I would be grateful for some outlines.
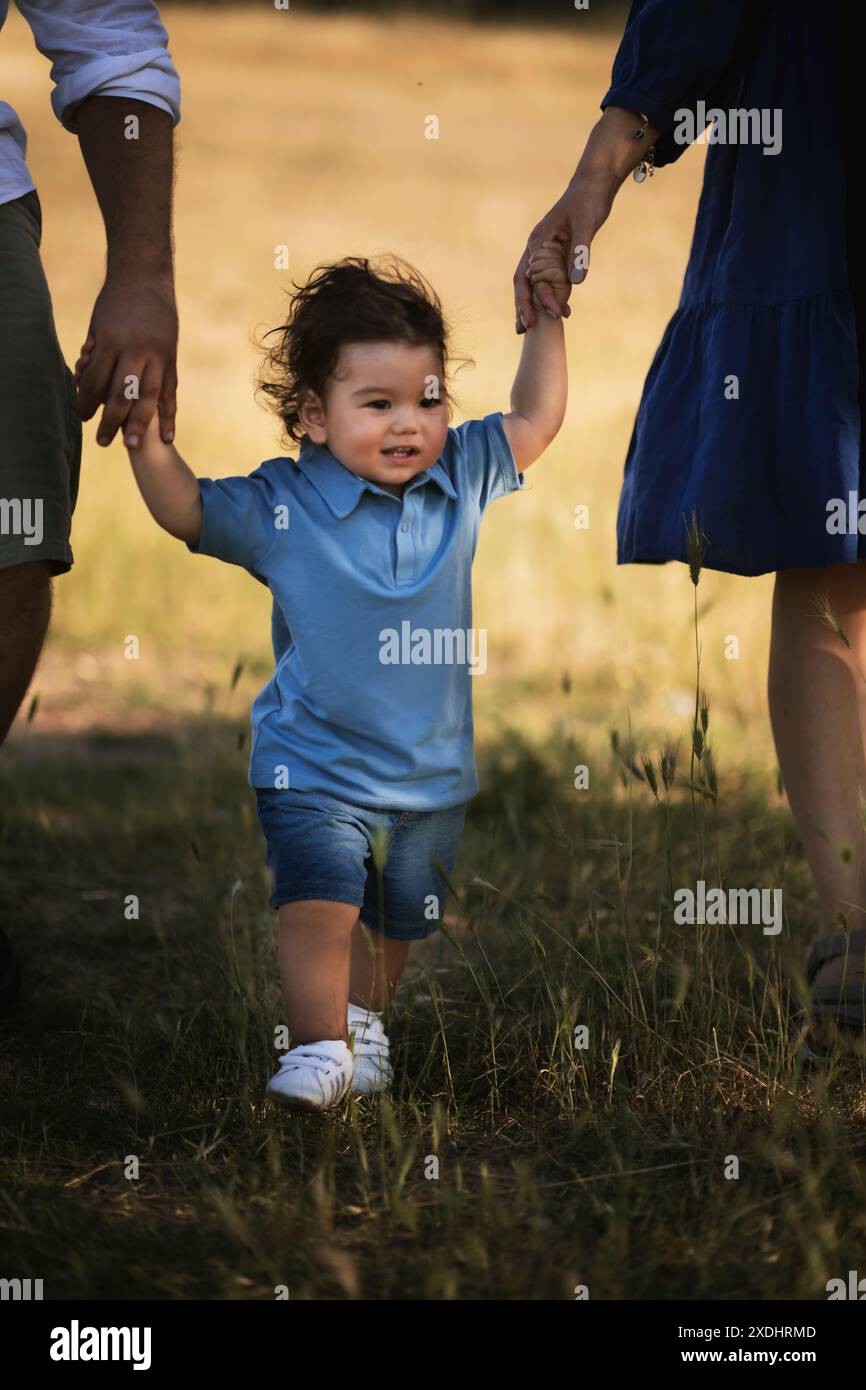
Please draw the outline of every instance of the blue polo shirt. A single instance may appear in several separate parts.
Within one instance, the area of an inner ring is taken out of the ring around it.
[[[202,535],[193,550],[243,567],[271,589],[275,673],[252,704],[251,786],[321,792],[362,806],[425,811],[453,807],[478,792],[472,722],[472,680],[487,669],[486,631],[472,629],[471,569],[483,511],[493,500],[524,487],[498,411],[450,430],[438,462],[408,482],[401,499],[346,469],[328,449],[303,438],[297,460],[285,456],[266,461],[249,476],[199,480],[203,509]]]

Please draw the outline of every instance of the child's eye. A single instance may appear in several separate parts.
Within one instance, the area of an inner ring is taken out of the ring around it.
[[[379,399],[371,401],[365,403],[365,408],[371,408],[378,409],[382,408],[386,409],[390,408],[390,401],[384,397]],[[421,406],[427,408],[433,408],[438,406],[442,403],[440,398],[430,398],[424,397],[420,402]]]

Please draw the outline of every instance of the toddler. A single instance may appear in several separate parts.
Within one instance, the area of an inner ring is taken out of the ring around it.
[[[192,550],[244,568],[271,590],[275,672],[253,703],[249,782],[255,790],[278,917],[279,965],[291,1044],[266,1088],[275,1103],[323,1111],[348,1094],[387,1090],[392,1076],[384,1021],[413,943],[437,930],[460,840],[467,804],[479,789],[473,747],[471,676],[486,664],[472,623],[471,566],[483,512],[492,501],[523,487],[523,475],[560,430],[568,393],[562,321],[542,313],[524,337],[509,410],[450,427],[447,330],[439,299],[417,272],[396,258],[383,265],[348,257],[318,268],[292,298],[286,324],[276,329],[262,386],[297,454],[269,459],[247,476],[197,479],[175,448],[160,441],[156,413],[143,437],[125,439],[139,489],[156,522]],[[541,254],[532,273],[546,274]],[[547,273],[557,285],[552,254]]]

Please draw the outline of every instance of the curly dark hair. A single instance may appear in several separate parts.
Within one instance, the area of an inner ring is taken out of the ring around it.
[[[317,266],[302,286],[292,281],[295,293],[291,294],[287,321],[263,335],[265,339],[276,336],[275,344],[259,344],[266,360],[256,388],[281,420],[286,438],[299,443],[304,433],[298,410],[307,390],[322,396],[327,382],[336,367],[341,347],[347,343],[389,341],[434,348],[442,359],[443,376],[447,373],[450,330],[437,294],[418,271],[395,255],[375,265],[366,257],[351,257]]]

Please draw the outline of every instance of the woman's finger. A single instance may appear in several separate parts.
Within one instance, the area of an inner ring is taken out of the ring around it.
[[[529,243],[519,263],[513,279],[516,317],[515,329],[518,334],[523,333],[527,327],[531,327],[535,322],[535,316],[532,305],[532,291],[527,272],[530,250]]]

